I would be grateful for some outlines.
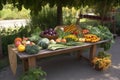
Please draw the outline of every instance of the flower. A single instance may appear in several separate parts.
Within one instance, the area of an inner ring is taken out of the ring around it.
[[[111,57],[107,57],[109,56],[111,56],[105,53],[106,52],[99,52],[98,56],[93,58],[92,63],[94,68],[100,70],[105,70],[109,68],[111,64]],[[102,53],[102,55],[100,54]],[[103,56],[103,54],[104,54],[104,55]],[[101,55],[101,58],[100,56]],[[107,55],[107,56],[106,57],[106,55]]]

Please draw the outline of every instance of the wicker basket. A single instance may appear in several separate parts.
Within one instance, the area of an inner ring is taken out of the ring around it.
[[[40,37],[44,38],[48,38],[49,40],[54,39],[55,41],[58,37],[58,35],[52,36],[40,34]]]

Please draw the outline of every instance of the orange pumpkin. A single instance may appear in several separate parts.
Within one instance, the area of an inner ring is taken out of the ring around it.
[[[22,38],[18,37],[14,39],[14,43],[15,42],[19,41],[22,42]]]
[[[66,43],[66,39],[61,39],[61,42]]]
[[[56,42],[60,43],[58,42],[61,42],[61,38],[57,38],[56,41]]]

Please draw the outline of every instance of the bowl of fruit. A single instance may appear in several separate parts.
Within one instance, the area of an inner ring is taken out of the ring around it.
[[[49,40],[54,39],[54,40],[58,38],[57,32],[52,28],[48,28],[50,29],[47,29],[43,31],[40,33],[40,37],[44,38],[48,38]]]

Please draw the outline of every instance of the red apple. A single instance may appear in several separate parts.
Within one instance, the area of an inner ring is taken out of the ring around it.
[[[17,47],[21,44],[23,44],[19,41],[16,41],[15,44],[16,48]]]

